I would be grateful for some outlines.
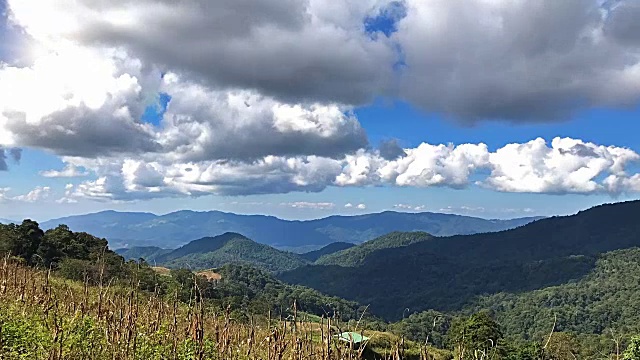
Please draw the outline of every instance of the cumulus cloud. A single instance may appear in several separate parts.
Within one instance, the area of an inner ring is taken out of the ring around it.
[[[380,156],[387,160],[394,160],[399,157],[403,157],[407,155],[403,148],[398,144],[398,139],[389,139],[391,140],[382,141],[379,147]]]
[[[160,76],[152,71],[145,75],[140,63],[133,62],[117,52],[83,49],[72,46],[63,46],[48,54],[39,58],[30,67],[14,67],[0,64],[0,145],[32,147],[48,150],[61,155],[93,157],[117,153],[132,152],[138,153],[159,150],[150,127],[139,120],[146,106],[145,91],[151,91],[146,84],[145,76]]]
[[[7,187],[2,187],[4,188],[0,188],[0,202],[5,202],[9,199],[7,195],[7,194],[11,189]]]
[[[251,91],[223,91],[211,90],[200,85],[182,81],[176,74],[169,74],[164,77],[162,91],[172,96],[164,116],[163,125],[165,129],[159,137],[163,147],[175,160],[186,161],[195,161],[219,159],[253,160],[266,155],[313,155],[333,157],[358,150],[368,144],[366,134],[355,117],[346,114],[339,105],[305,104],[287,104]]]
[[[13,10],[15,21],[34,37],[50,41],[64,38],[89,46],[105,46],[120,47],[147,63],[169,68],[216,87],[253,89],[281,98],[296,101],[308,99],[346,103],[363,103],[385,90],[386,80],[392,76],[392,66],[395,61],[395,50],[384,41],[373,39],[362,30],[362,23],[367,16],[375,13],[388,1],[372,0],[336,4],[327,0],[286,0],[214,2],[201,1],[179,2],[153,0],[96,2],[91,0],[82,0],[63,4],[55,0],[44,0],[36,4],[18,0],[9,0],[9,6]]]
[[[166,164],[127,158],[91,160],[79,158],[65,158],[66,162],[90,169],[98,178],[78,184],[73,191],[72,197],[123,201],[148,198],[181,196],[274,194],[300,191],[307,192],[320,192],[328,187],[379,186],[427,187],[437,186],[460,189],[475,185],[503,192],[515,192],[561,194],[569,193],[588,194],[608,193],[613,195],[640,191],[640,174],[629,173],[630,165],[640,161],[640,155],[627,148],[600,145],[569,138],[554,138],[550,144],[539,138],[526,143],[509,144],[490,152],[485,144],[435,145],[424,143],[415,148],[405,149],[407,156],[390,161],[385,159],[376,151],[361,150],[356,154],[337,159],[317,156],[267,156],[251,162],[223,160]],[[418,211],[425,210],[423,205],[398,204],[395,208]],[[345,208],[358,208],[359,204],[349,203]]]
[[[600,176],[612,176],[629,181],[625,172],[627,165],[640,159],[640,155],[632,150],[613,146],[604,146],[569,138],[556,138],[552,140],[550,148],[544,139],[538,138],[527,143],[521,144],[510,144],[489,155],[489,159],[492,169],[490,177],[483,184],[498,191],[513,192],[558,193],[591,193],[617,189],[624,189],[633,191],[633,186],[614,186],[600,181]]]
[[[398,31],[394,36],[402,50],[405,65],[401,85],[403,96],[425,109],[439,112],[468,121],[502,119],[517,121],[541,121],[564,120],[577,110],[597,106],[624,106],[636,104],[640,98],[640,55],[637,14],[638,6],[635,0],[608,1],[592,0],[495,1],[477,0],[406,0],[407,14],[398,24]],[[606,7],[615,2],[613,9]]]
[[[216,90],[239,90],[252,91],[291,104],[305,103],[364,104],[379,96],[399,97],[425,109],[468,121],[482,120],[545,121],[565,119],[577,110],[603,106],[628,106],[636,104],[640,98],[640,40],[637,17],[640,7],[635,0],[499,1],[475,0],[365,0],[336,2],[327,0],[285,0],[219,2],[144,0],[133,2],[122,0],[103,2],[84,0],[69,2],[8,0],[12,20],[38,41],[48,45],[69,42],[96,49],[117,48],[146,65],[177,73],[186,79]],[[392,23],[393,31],[384,33],[371,28],[371,20],[381,16]]]
[[[477,185],[503,192],[610,194],[639,191],[639,177],[628,169],[640,156],[630,149],[600,145],[569,138],[539,139],[491,150],[484,144],[422,144],[404,149],[392,138],[373,149],[353,110],[375,98],[389,96],[466,121],[488,120],[535,121],[562,119],[574,111],[595,106],[635,105],[640,98],[640,47],[634,19],[639,7],[631,0],[604,3],[596,0],[538,1],[435,0],[293,1],[240,1],[230,2],[144,0],[133,2],[125,0],[28,1],[8,0],[12,21],[34,39],[34,60],[27,64],[0,64],[0,145],[2,149],[37,148],[61,156],[66,168],[42,172],[42,176],[63,177],[86,175],[92,178],[66,188],[64,202],[85,199],[117,201],[180,196],[271,194],[321,191],[330,186],[387,186],[464,188]],[[142,121],[144,110],[156,103],[160,93],[170,100],[153,124]],[[371,29],[372,17],[383,16],[394,21],[392,32]],[[19,159],[19,154],[0,149],[0,170],[7,170],[7,158]]]
[[[40,172],[41,176],[49,178],[62,178],[81,177],[88,176],[89,173],[80,169],[72,164],[66,164],[62,170],[48,170]]]
[[[44,186],[39,186],[34,189],[26,194],[13,197],[12,200],[27,202],[32,203],[46,199],[50,196],[51,192],[51,188]]]

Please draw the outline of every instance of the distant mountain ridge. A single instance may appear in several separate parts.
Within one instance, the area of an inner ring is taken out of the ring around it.
[[[136,246],[155,246],[163,248],[176,248],[192,240],[232,232],[242,234],[260,243],[282,248],[300,248],[312,246],[319,248],[334,242],[360,243],[394,231],[424,231],[436,236],[493,232],[517,227],[539,219],[539,217],[522,218],[509,220],[489,220],[467,216],[424,212],[420,213],[406,213],[389,211],[371,214],[352,216],[335,216],[314,220],[298,221],[284,220],[272,216],[256,215],[241,215],[217,211],[199,212],[185,210],[162,215],[148,213],[107,211],[91,214],[67,217],[44,222],[40,225],[45,229],[53,228],[60,224],[65,224],[75,231],[84,231],[107,239],[112,248],[128,248]]]
[[[123,256],[127,260],[137,260],[141,258],[150,263],[154,264],[158,257],[168,253],[172,251],[172,249],[165,249],[157,247],[151,246],[142,246],[144,247],[122,248],[114,250],[117,254]]]

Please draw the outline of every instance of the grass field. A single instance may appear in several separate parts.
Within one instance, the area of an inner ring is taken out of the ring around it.
[[[226,359],[250,360],[303,359],[317,360],[348,359],[445,359],[450,356],[445,352],[423,348],[387,333],[377,333],[358,328],[371,338],[371,343],[359,349],[347,344],[339,344],[333,340],[333,335],[350,329],[346,324],[330,319],[297,314],[287,320],[257,315],[249,317],[249,321],[238,321],[231,316],[231,309],[216,312],[205,303],[192,301],[186,305],[171,296],[163,297],[120,286],[103,285],[92,287],[82,283],[61,279],[46,271],[38,271],[5,259],[0,264],[0,358],[9,360],[18,359]]]

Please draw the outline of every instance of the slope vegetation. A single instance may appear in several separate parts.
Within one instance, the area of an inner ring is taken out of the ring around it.
[[[207,237],[193,241],[184,246],[158,257],[156,261],[168,267],[177,268],[206,269],[220,267],[227,264],[239,264],[250,265],[273,272],[289,270],[305,265],[306,261],[296,254],[278,250],[266,245],[258,243],[242,235],[235,233],[226,233],[215,237]]]
[[[397,248],[428,240],[433,238],[430,234],[423,232],[410,232],[406,233],[400,232],[394,232],[363,243],[359,245],[342,251],[329,254],[318,259],[316,263],[322,265],[336,265],[350,267],[362,265],[366,258],[372,253],[379,250]]]
[[[300,256],[308,261],[313,262],[324,256],[332,254],[357,246],[352,243],[340,242],[336,242],[325,246],[320,249],[301,254]]]
[[[306,285],[327,293],[340,296],[366,304],[371,304],[373,311],[391,319],[401,318],[405,307],[415,311],[430,309],[454,311],[464,308],[480,295],[504,292],[524,292],[562,284],[584,277],[593,269],[599,254],[614,250],[640,246],[640,222],[637,215],[640,211],[640,200],[596,207],[571,216],[544,219],[516,229],[494,233],[434,238],[402,247],[378,250],[369,253],[352,266],[320,265],[308,266],[282,274],[281,278],[286,281]]]

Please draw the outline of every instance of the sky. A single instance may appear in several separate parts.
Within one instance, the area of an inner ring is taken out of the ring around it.
[[[310,219],[336,214],[354,215],[388,210],[444,212],[490,218],[566,215],[603,203],[640,198],[640,2],[633,0],[400,0],[282,0],[192,1],[0,0],[0,218],[43,220],[109,209],[163,213],[184,209],[273,215],[289,219]]]

